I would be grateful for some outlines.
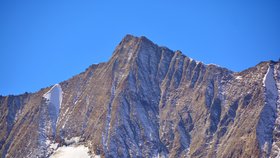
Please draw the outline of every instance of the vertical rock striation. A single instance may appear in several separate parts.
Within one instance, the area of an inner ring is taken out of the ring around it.
[[[146,38],[127,35],[119,44],[108,62],[90,66],[86,71],[51,87],[43,89],[37,92],[18,96],[0,96],[1,127],[0,144],[1,157],[46,157],[55,151],[54,143],[59,146],[67,144],[68,140],[79,137],[79,143],[87,146],[93,155],[98,155],[102,157],[250,157],[278,157],[280,152],[280,117],[279,113],[280,99],[280,63],[271,61],[261,63],[244,71],[237,73],[215,65],[207,65],[192,59],[184,55],[179,51],[174,52],[167,48],[158,46]]]

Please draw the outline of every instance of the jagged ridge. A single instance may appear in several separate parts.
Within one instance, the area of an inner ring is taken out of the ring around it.
[[[91,66],[84,72],[70,79],[59,84],[63,92],[63,97],[60,109],[59,118],[55,125],[55,134],[48,136],[49,140],[62,144],[66,138],[83,137],[82,144],[86,144],[92,153],[107,157],[154,157],[158,156],[165,157],[259,157],[274,156],[279,153],[279,123],[278,119],[280,66],[279,62],[264,62],[254,67],[239,73],[235,73],[229,70],[213,65],[207,65],[196,61],[184,55],[179,51],[174,52],[165,47],[160,47],[144,37],[135,37],[131,35],[127,35],[116,48],[111,59],[106,63]],[[46,103],[43,98],[50,88],[45,88],[36,93],[15,97],[1,97],[1,130],[1,144],[0,149],[3,158],[7,154],[14,158],[24,155],[30,157],[35,157],[44,153],[38,144],[40,136],[40,112]],[[263,85],[264,77],[275,81],[277,93],[274,89],[272,102],[268,101],[271,89]],[[271,106],[275,106],[274,110],[268,110]],[[17,104],[17,100],[23,100]],[[271,116],[268,120],[266,116]]]

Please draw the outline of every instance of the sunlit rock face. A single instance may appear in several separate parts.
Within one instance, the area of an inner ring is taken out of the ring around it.
[[[214,65],[208,65],[194,60],[184,55],[179,51],[173,51],[165,47],[160,47],[144,37],[135,37],[128,34],[119,44],[108,62],[91,66],[83,72],[67,80],[34,93],[27,93],[17,96],[0,96],[0,151],[1,157],[63,157],[74,150],[85,157],[208,157],[275,157],[280,156],[280,115],[280,63],[271,61],[267,62],[262,62],[256,66],[241,72],[236,72]]]

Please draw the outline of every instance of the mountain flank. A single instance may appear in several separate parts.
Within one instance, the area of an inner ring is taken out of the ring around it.
[[[178,51],[173,51],[165,47],[160,47],[145,37],[137,37],[127,34],[116,48],[110,60],[105,63],[92,65],[83,72],[65,81],[43,89],[35,93],[27,93],[16,96],[0,96],[0,157],[58,157],[63,153],[75,150],[85,157],[175,157],[239,157],[280,157],[280,62],[266,61],[241,72],[236,72],[214,65],[207,65],[190,58]]]

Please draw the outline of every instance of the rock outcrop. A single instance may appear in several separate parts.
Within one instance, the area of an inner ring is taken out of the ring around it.
[[[146,38],[127,35],[117,47],[111,58],[108,62],[90,66],[86,71],[54,86],[42,89],[35,93],[27,93],[17,96],[0,96],[0,149],[1,157],[48,157],[60,146],[65,145],[65,141],[75,137],[81,137],[79,143],[88,147],[91,155],[98,155],[102,157],[209,157],[276,157],[280,155],[280,63],[272,61],[263,62],[242,72],[236,72],[214,65],[208,65],[194,60],[184,55],[179,51],[174,52],[167,48],[158,46]],[[57,148],[53,146],[56,142]]]

